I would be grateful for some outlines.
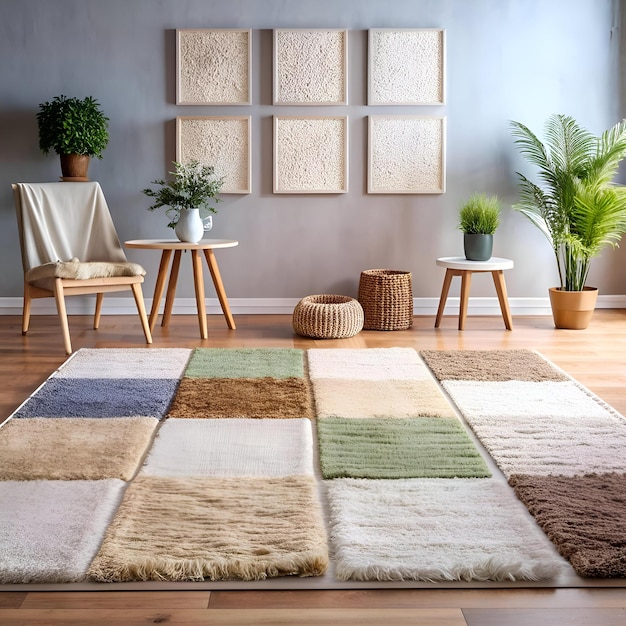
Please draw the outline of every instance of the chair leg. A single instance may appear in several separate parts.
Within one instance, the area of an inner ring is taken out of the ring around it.
[[[141,284],[137,283],[131,285],[131,287],[138,311],[141,323],[147,344],[152,344],[152,338],[148,318],[146,313]]]
[[[100,321],[104,294],[102,293],[96,293],[96,303],[95,308],[93,328],[98,330]]]
[[[67,315],[65,304],[63,287],[61,278],[55,279],[54,294],[58,313],[60,320],[64,342],[65,350],[68,355],[72,354],[72,350]]]
[[[31,307],[32,299],[30,289],[30,285],[25,282],[24,285],[23,311],[22,320],[22,335],[26,334],[29,328],[30,317],[31,311]]]

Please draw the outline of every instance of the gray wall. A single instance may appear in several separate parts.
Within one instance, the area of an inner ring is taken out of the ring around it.
[[[443,272],[433,264],[436,257],[462,254],[462,234],[456,229],[458,205],[472,192],[498,193],[506,206],[503,223],[496,236],[494,254],[515,259],[516,269],[506,274],[510,297],[543,297],[556,280],[550,250],[542,235],[509,208],[516,199],[515,170],[533,173],[514,150],[507,120],[519,120],[539,132],[550,113],[570,114],[596,134],[616,123],[624,113],[620,100],[619,0],[0,0],[0,263],[0,298],[19,297],[22,289],[20,258],[10,182],[56,180],[59,175],[58,157],[39,153],[35,114],[39,103],[58,95],[97,97],[110,120],[111,141],[102,161],[94,160],[89,175],[104,188],[121,239],[171,237],[165,217],[147,212],[149,200],[139,192],[154,178],[165,176],[175,155],[174,119],[178,115],[252,115],[252,194],[245,196],[226,196],[214,221],[213,237],[238,239],[241,246],[217,254],[230,298],[296,298],[313,293],[336,292],[354,296],[361,270],[374,267],[412,270],[415,298],[438,297]],[[367,114],[443,114],[447,116],[447,193],[440,195],[366,195]],[[441,27],[447,29],[447,104],[442,107],[366,107],[367,29],[389,27]],[[272,195],[272,115],[306,114],[348,114],[350,122],[350,192],[343,195]],[[196,107],[175,105],[175,29],[188,27],[253,28],[253,87],[251,107]],[[349,28],[349,107],[275,107],[271,105],[272,28]],[[591,280],[605,294],[626,294],[625,247],[605,254],[593,264]],[[147,267],[146,295],[150,296],[158,263],[157,253],[133,250],[127,256]],[[472,296],[493,296],[493,286],[487,281],[475,281]],[[193,292],[186,272],[182,272],[178,295],[189,298]]]

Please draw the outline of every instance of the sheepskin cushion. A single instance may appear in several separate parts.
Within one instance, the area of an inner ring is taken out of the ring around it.
[[[145,276],[146,272],[141,265],[129,262],[81,262],[76,257],[66,262],[59,261],[47,263],[30,269],[25,275],[25,279],[28,283],[53,278],[84,280],[88,279],[127,276]]]

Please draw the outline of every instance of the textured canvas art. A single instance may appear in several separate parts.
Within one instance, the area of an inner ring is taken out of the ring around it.
[[[347,104],[347,31],[332,29],[328,30],[318,29],[309,30],[301,29],[290,30],[286,29],[276,29],[274,35],[274,104],[280,105],[284,104],[301,105],[311,104],[322,105]]]
[[[250,52],[251,30],[247,29],[178,29],[177,34],[177,104],[197,105],[228,104],[245,105],[250,103]]]
[[[445,117],[399,116],[369,116],[368,193],[401,193],[412,194],[445,192]]]
[[[402,105],[428,105],[445,104],[445,31],[441,29],[370,29],[369,34],[368,104],[373,105],[395,104]]]
[[[177,117],[177,161],[185,163],[195,159],[203,164],[215,166],[216,176],[225,178],[221,193],[246,194],[251,192],[251,161],[250,150],[251,122],[249,116],[235,116],[231,117]]]
[[[276,117],[274,119],[274,193],[344,193],[348,191],[347,163],[348,159],[348,136],[347,117]]]

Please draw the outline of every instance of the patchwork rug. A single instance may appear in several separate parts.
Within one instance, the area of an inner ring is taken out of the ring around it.
[[[280,576],[322,576],[331,581],[549,581],[568,569],[564,558],[583,576],[622,576],[626,575],[623,450],[625,422],[621,416],[533,351],[469,352],[419,352],[409,348],[365,349],[80,349],[25,402],[0,429],[0,501],[12,504],[0,507],[0,583],[257,580]],[[475,441],[480,440],[489,451],[491,460]]]

